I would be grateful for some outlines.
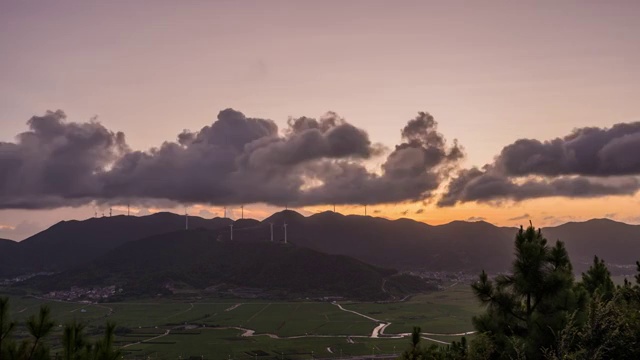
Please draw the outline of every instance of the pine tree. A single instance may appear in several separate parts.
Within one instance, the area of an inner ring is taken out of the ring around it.
[[[603,301],[609,301],[613,297],[615,286],[611,278],[611,274],[605,264],[604,260],[598,258],[598,256],[594,256],[594,262],[587,272],[582,274],[582,284],[588,293],[592,296],[599,294]]]
[[[481,334],[488,334],[496,351],[491,358],[504,359],[524,356],[528,359],[539,359],[543,357],[542,349],[555,346],[555,334],[564,328],[571,313],[583,307],[585,300],[583,293],[574,288],[572,268],[566,249],[560,240],[551,248],[540,231],[531,226],[526,229],[520,228],[515,239],[515,257],[510,275],[498,275],[493,282],[485,271],[481,273],[478,281],[472,285],[474,293],[481,303],[486,306],[486,313],[474,318],[474,326]]]

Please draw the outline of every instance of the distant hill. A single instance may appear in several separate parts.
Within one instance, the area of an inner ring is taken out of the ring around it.
[[[119,216],[96,218],[80,221],[63,221],[37,234],[18,243],[16,247],[8,251],[10,271],[5,271],[4,276],[29,271],[57,271],[71,268],[84,263],[89,262],[124,243],[154,235],[161,234],[185,228],[185,217],[169,213],[159,213],[141,217],[125,216]],[[232,222],[230,219],[216,218],[209,220],[198,217],[189,216],[189,228],[199,228],[214,229],[222,227]]]
[[[306,217],[294,211],[286,210],[274,214],[262,221],[247,219],[234,221],[225,218],[205,219],[189,216],[190,229],[200,228],[216,230],[217,240],[228,241],[231,237],[231,225],[233,225],[233,240],[240,242],[270,242],[273,227],[273,241],[284,242],[284,224],[287,223],[287,240],[295,245],[330,254],[347,255],[373,265],[403,270],[420,268],[435,271],[467,271],[476,272],[482,269],[492,272],[506,270],[511,262],[516,228],[497,227],[484,221],[475,222],[455,221],[447,224],[435,226],[407,219],[391,220],[367,216],[344,215],[332,212],[323,212]],[[24,272],[66,270],[92,261],[121,245],[131,241],[178,230],[184,229],[184,216],[168,213],[161,213],[143,217],[118,216],[76,221],[62,222],[22,242],[0,249],[0,277]],[[603,219],[597,219],[584,222],[567,224],[542,229],[544,234],[551,242],[559,239],[565,242],[575,266],[580,272],[597,254],[611,264],[632,264],[640,258],[640,227]]]
[[[283,231],[282,224],[287,221],[289,239],[297,244],[328,253],[349,255],[372,264],[402,269],[415,268],[423,268],[433,270],[478,270],[485,267],[491,270],[500,270],[510,263],[512,236],[502,229],[485,222],[455,222],[443,225],[435,226],[407,219],[391,220],[365,216],[343,215],[331,212],[324,212],[304,218],[295,212],[279,212],[262,222],[276,223],[278,234]]]
[[[640,259],[640,226],[627,224],[607,219],[593,219],[583,222],[571,222],[555,227],[543,228],[543,233],[549,241],[561,240],[565,243],[575,265],[586,264],[591,264],[595,254],[609,263],[620,264],[633,264]]]
[[[95,286],[117,284],[123,286],[127,295],[153,295],[166,292],[173,287],[184,287],[202,290],[213,286],[257,288],[267,290],[269,294],[296,294],[300,296],[341,296],[360,299],[383,299],[426,290],[429,286],[417,278],[404,276],[394,276],[396,271],[372,266],[346,256],[329,255],[298,246],[266,242],[255,243],[231,241],[216,241],[219,232],[206,230],[190,230],[165,234],[127,243],[99,258],[91,265],[80,267],[57,275],[37,278],[30,283],[45,291],[67,289],[73,286]]]
[[[15,246],[17,243],[16,241],[5,239],[0,238],[0,249],[3,249]]]
[[[0,239],[0,274],[7,273],[13,271],[12,266],[14,265],[13,262],[12,257],[18,244],[14,240]]]

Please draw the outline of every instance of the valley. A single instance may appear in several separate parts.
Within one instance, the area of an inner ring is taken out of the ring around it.
[[[471,318],[481,310],[473,298],[469,286],[465,284],[457,284],[440,291],[435,291],[412,297],[406,301],[385,303],[342,301],[337,303],[312,301],[276,301],[266,300],[205,298],[181,299],[142,299],[134,301],[96,304],[86,304],[11,296],[11,317],[22,322],[43,304],[51,306],[57,326],[75,320],[88,324],[88,333],[97,333],[107,320],[118,323],[116,344],[124,350],[124,358],[185,359],[191,356],[202,356],[206,359],[253,359],[258,352],[261,359],[309,359],[312,351],[315,358],[337,358],[341,350],[343,356],[379,354],[390,354],[404,350],[408,343],[407,333],[416,325],[420,325],[428,341],[439,343],[460,339],[460,333],[472,331]]]

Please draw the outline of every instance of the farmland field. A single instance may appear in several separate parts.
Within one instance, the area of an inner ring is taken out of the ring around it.
[[[386,303],[367,303],[345,302],[334,304],[328,302],[248,300],[244,299],[210,299],[204,298],[182,301],[163,299],[152,299],[120,303],[86,304],[61,302],[32,298],[11,297],[11,317],[22,322],[43,304],[49,305],[58,326],[74,320],[86,323],[89,332],[97,335],[106,321],[115,321],[120,330],[116,339],[117,345],[122,346],[126,358],[182,359],[194,356],[207,359],[299,359],[320,358],[365,354],[385,354],[398,353],[407,347],[408,338],[391,338],[390,335],[410,332],[413,326],[420,326],[434,343],[448,342],[459,339],[460,335],[449,335],[473,330],[470,318],[481,310],[474,300],[468,285],[454,285],[444,290],[416,296],[404,302]],[[371,333],[381,323],[389,323],[381,337],[373,338]]]

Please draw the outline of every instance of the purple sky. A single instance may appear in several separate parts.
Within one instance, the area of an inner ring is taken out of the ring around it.
[[[124,1],[102,2],[64,1],[35,2],[3,0],[0,4],[0,141],[14,142],[17,134],[28,130],[25,121],[48,110],[63,109],[72,122],[85,122],[94,116],[109,130],[125,132],[129,147],[142,151],[174,139],[184,128],[196,131],[212,123],[220,110],[231,107],[251,117],[272,119],[283,129],[289,117],[318,117],[333,110],[356,127],[366,130],[372,140],[391,148],[400,142],[400,129],[420,111],[429,111],[439,123],[439,130],[450,141],[457,138],[467,154],[463,167],[490,164],[505,146],[522,137],[544,140],[565,136],[578,126],[608,127],[616,123],[640,121],[640,48],[639,1],[540,1],[536,2],[334,1],[312,2],[288,1]],[[408,208],[416,219],[435,223],[476,216],[501,224],[514,225],[510,219],[526,213],[543,224],[564,219],[610,216],[635,222],[633,210],[616,210],[631,201],[638,206],[638,197],[610,197],[596,210],[583,210],[594,201],[559,198],[531,200],[509,205],[462,205],[442,210],[431,208],[423,214],[414,214],[421,205],[379,206],[380,216],[399,217]],[[20,239],[60,219],[91,216],[93,207],[36,211],[0,210],[0,237]],[[261,206],[256,216],[270,210]]]

